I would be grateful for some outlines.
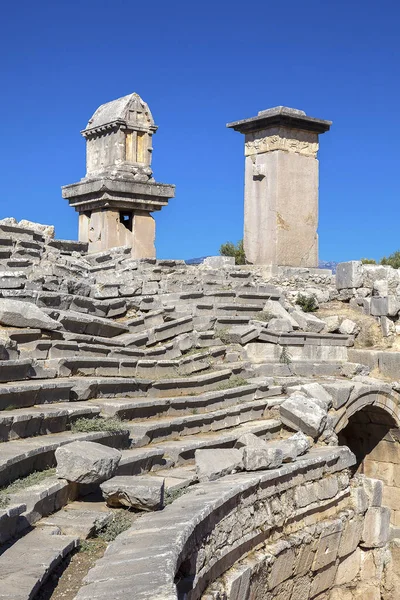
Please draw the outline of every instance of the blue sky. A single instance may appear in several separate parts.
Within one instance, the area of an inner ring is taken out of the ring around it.
[[[100,104],[135,91],[148,103],[159,129],[154,139],[153,168],[156,181],[176,184],[176,198],[156,216],[157,226],[156,244],[158,257],[187,258],[218,253],[220,243],[241,239],[243,226],[243,136],[224,127],[227,122],[253,116],[259,111],[280,104],[305,110],[308,115],[334,121],[330,132],[320,137],[320,259],[345,260],[366,257],[379,258],[400,248],[399,221],[400,182],[399,53],[400,4],[394,0],[273,2],[226,0],[125,2],[121,0],[20,1],[3,5],[0,40],[1,80],[0,108],[2,117],[0,144],[1,181],[0,217],[11,216],[55,224],[57,238],[77,238],[77,215],[61,197],[60,186],[78,181],[85,173],[85,143],[79,132]]]

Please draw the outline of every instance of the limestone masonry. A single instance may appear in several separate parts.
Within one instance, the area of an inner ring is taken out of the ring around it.
[[[62,187],[62,195],[79,214],[79,241],[87,243],[89,252],[95,252],[126,244],[132,248],[132,258],[155,258],[155,222],[150,212],[161,210],[174,195],[174,186],[155,182],[151,171],[152,147],[152,137],[157,129],[148,106],[138,95],[134,93],[103,105],[99,107],[89,121],[87,127],[81,132],[86,140],[86,176],[80,182]]]
[[[237,266],[231,257],[209,257],[199,266],[188,265],[182,260],[157,260],[154,256],[154,223],[151,214],[174,196],[174,187],[153,182],[151,168],[151,138],[156,129],[148,107],[136,93],[99,107],[83,133],[87,141],[87,174],[81,182],[63,188],[63,195],[79,213],[80,241],[58,240],[51,226],[5,218],[0,223],[0,600],[357,600],[399,600],[400,581],[400,271],[387,266],[363,265],[359,260],[338,264],[336,277],[330,270],[316,268],[318,134],[328,130],[331,123],[307,117],[303,112],[280,107],[230,125],[246,134],[246,251],[252,264]]]
[[[230,123],[226,126],[245,134],[245,190],[244,213],[244,247],[247,260],[253,264],[262,264],[310,267],[318,267],[318,165],[317,154],[319,146],[319,135],[329,130],[331,122],[309,117],[302,111],[281,106],[258,112],[256,117]]]

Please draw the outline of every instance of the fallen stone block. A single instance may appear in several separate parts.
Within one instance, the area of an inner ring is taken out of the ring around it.
[[[243,454],[242,450],[236,449],[197,449],[195,453],[196,472],[200,482],[201,481],[214,480],[237,471],[242,470],[243,466]]]
[[[239,325],[231,327],[227,330],[226,335],[229,342],[233,344],[236,343],[242,345],[244,345],[258,338],[259,330],[255,327],[251,325]]]
[[[283,452],[281,448],[277,447],[270,447],[266,441],[252,433],[243,434],[236,442],[234,447],[243,449],[243,466],[246,471],[255,471],[265,469],[270,469],[280,467],[283,461]]]
[[[295,394],[283,402],[280,407],[280,416],[284,424],[291,428],[309,435],[315,439],[321,434],[325,427],[327,418],[327,414],[314,400]]]
[[[120,451],[94,442],[78,441],[57,448],[55,454],[57,465],[56,473],[59,478],[82,484],[100,483],[112,477],[116,470],[122,456]]]
[[[12,299],[0,299],[0,323],[3,325],[23,328],[28,327],[49,330],[56,330],[61,329],[61,324],[51,318],[42,310],[33,304]]]
[[[298,323],[280,303],[280,302],[272,300],[268,300],[264,305],[263,312],[269,313],[273,317],[279,319],[283,319],[287,321],[291,324],[292,328],[298,329]]]
[[[115,507],[123,506],[146,511],[162,509],[164,502],[165,479],[161,477],[141,476],[116,476],[101,484],[101,488],[103,496],[108,506]]]
[[[326,332],[329,333],[337,332],[339,329],[340,325],[340,321],[339,316],[335,315],[330,316],[322,317],[321,318],[325,323],[326,328]]]
[[[348,335],[355,335],[357,334],[359,330],[359,326],[353,320],[349,319],[344,319],[340,325],[339,330],[341,334]]]
[[[296,321],[301,330],[309,332],[318,333],[322,332],[326,328],[325,322],[314,315],[310,313],[307,313],[297,309],[292,311],[291,314],[292,318]]]
[[[270,331],[276,333],[289,333],[289,332],[293,331],[293,327],[290,321],[286,319],[282,318],[272,318],[268,323],[267,327],[268,331]]]
[[[350,261],[343,263],[338,263],[336,271],[336,286],[337,290],[353,288],[358,288],[362,287],[363,283],[363,266],[361,261]]]
[[[281,450],[283,454],[283,462],[290,462],[294,460],[298,457],[306,453],[309,449],[311,445],[310,440],[301,432],[299,432],[286,439],[267,443],[270,448],[277,448]]]

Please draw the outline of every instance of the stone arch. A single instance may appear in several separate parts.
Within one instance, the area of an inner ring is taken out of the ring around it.
[[[400,409],[397,394],[386,390],[370,389],[350,399],[336,425],[336,430],[339,440],[339,445],[344,445],[349,447],[358,459],[353,471],[383,481],[383,505],[391,509],[391,519],[392,525],[398,525],[400,521],[400,460]]]

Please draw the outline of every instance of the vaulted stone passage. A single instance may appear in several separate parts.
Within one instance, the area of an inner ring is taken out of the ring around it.
[[[368,477],[379,479],[385,484],[383,490],[383,505],[391,508],[391,522],[393,526],[400,526],[400,431],[393,417],[382,408],[370,405],[365,407],[351,416],[347,425],[339,434],[339,444],[348,446],[354,453],[357,459],[357,464],[353,467],[355,472],[364,474]]]

